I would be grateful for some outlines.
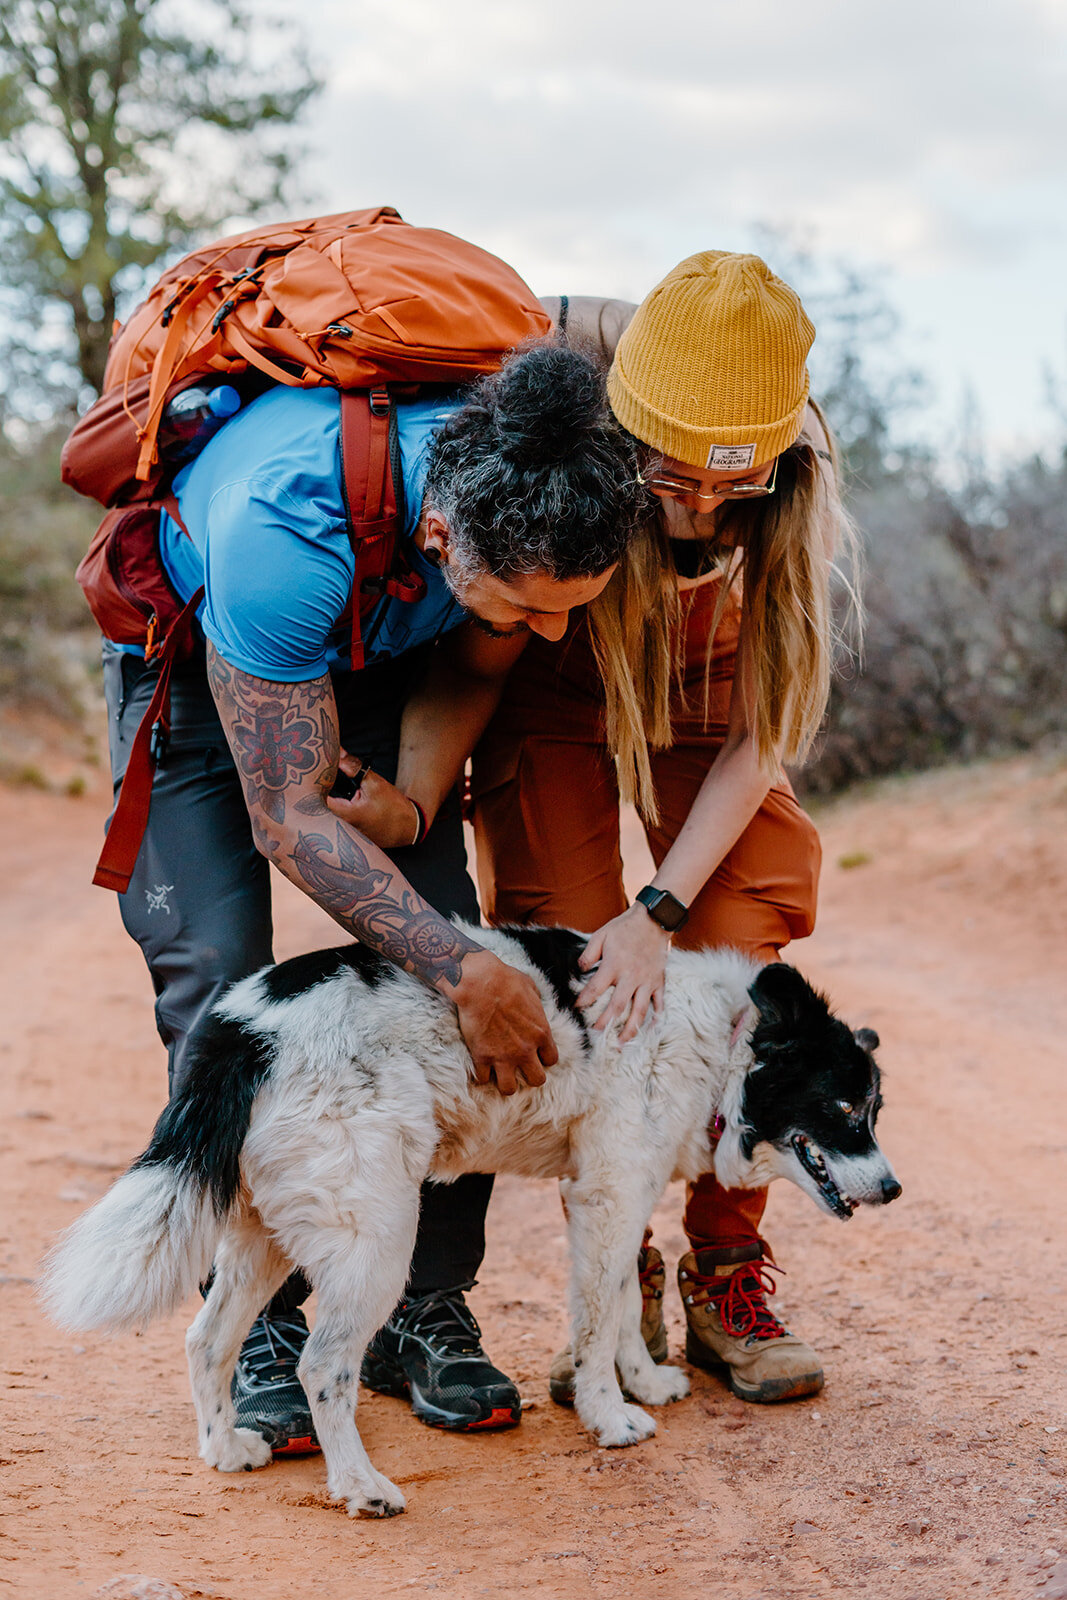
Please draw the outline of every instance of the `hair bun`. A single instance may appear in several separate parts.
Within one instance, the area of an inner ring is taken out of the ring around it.
[[[587,357],[558,344],[533,347],[513,358],[502,370],[497,388],[493,419],[503,456],[520,468],[536,468],[564,460],[576,451],[606,417],[606,394],[602,374]]]

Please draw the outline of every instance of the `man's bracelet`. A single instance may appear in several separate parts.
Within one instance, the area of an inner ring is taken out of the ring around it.
[[[429,825],[424,811],[417,801],[408,795],[409,801],[413,807],[416,814],[417,822],[415,834],[408,848],[421,844],[425,839],[429,829]]]

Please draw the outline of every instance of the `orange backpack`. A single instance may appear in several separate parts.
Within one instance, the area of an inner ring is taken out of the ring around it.
[[[496,369],[510,349],[550,332],[551,321],[523,279],[496,257],[450,234],[410,226],[389,206],[252,230],[190,254],[166,273],[112,340],[101,397],[75,426],[62,453],[63,482],[110,507],[76,573],[103,634],[118,643],[136,645],[161,664],[159,685],[137,736],[95,881],[125,892],[147,820],[152,773],[167,734],[170,668],[191,649],[191,625],[201,592],[184,605],[172,588],[158,551],[161,509],[181,520],[156,440],[165,408],[176,393],[210,377],[234,384],[247,400],[272,383],[340,388],[342,474],[355,567],[351,612],[353,669],[363,666],[361,620],[385,593],[415,601],[422,584],[398,562],[400,521],[391,460],[395,443],[394,395],[413,395],[421,384],[461,384]]]

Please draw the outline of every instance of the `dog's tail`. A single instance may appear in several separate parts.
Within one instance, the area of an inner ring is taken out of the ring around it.
[[[270,1051],[263,1037],[245,1030],[238,1021],[212,1014],[198,1031],[184,1085],[162,1114],[146,1151],[100,1201],[74,1223],[49,1253],[40,1287],[42,1301],[55,1322],[77,1332],[101,1329],[117,1332],[144,1325],[171,1312],[208,1277],[217,1243],[240,1193],[240,1154],[250,1123],[253,1099],[270,1070]]]
[[[117,1332],[143,1325],[174,1310],[207,1277],[225,1218],[217,1215],[211,1197],[192,1176],[169,1163],[133,1166],[95,1206],[81,1216],[57,1243],[48,1257],[40,1292],[45,1307],[56,1322],[74,1332],[101,1329]]]

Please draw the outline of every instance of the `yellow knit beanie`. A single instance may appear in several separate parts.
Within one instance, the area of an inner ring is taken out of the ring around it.
[[[679,263],[643,301],[621,338],[606,384],[615,417],[638,438],[666,455],[702,468],[745,471],[773,459],[798,438],[809,391],[806,357],[816,334],[797,295],[756,256],[705,250]]]

